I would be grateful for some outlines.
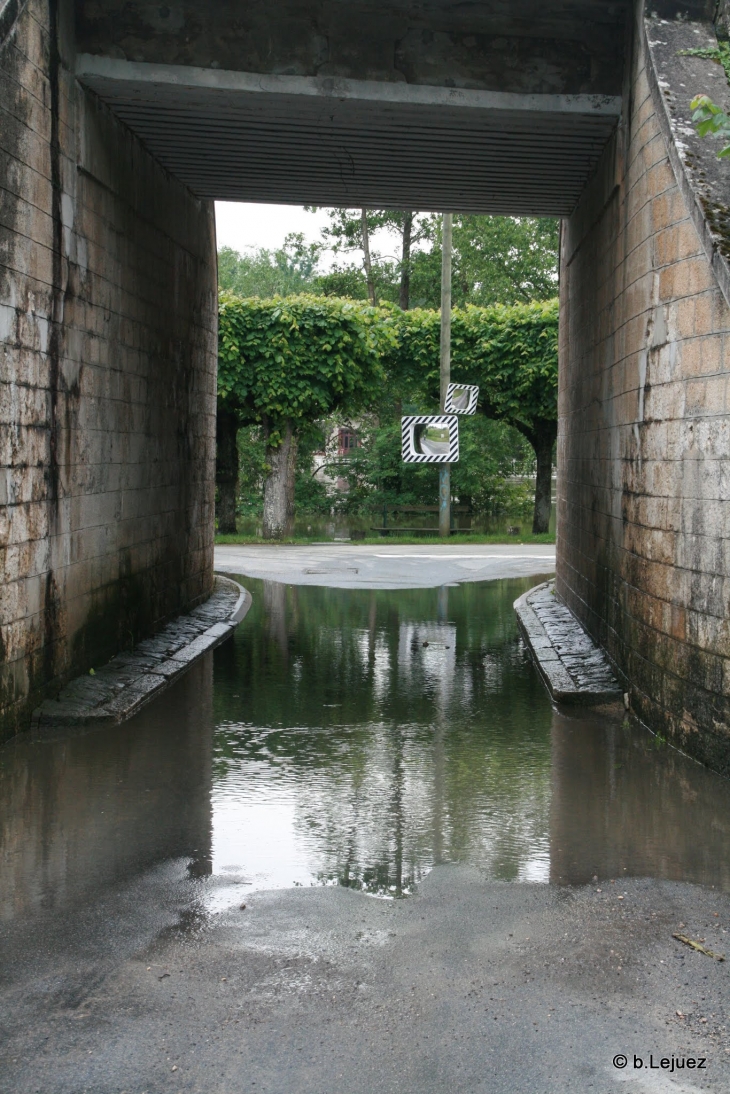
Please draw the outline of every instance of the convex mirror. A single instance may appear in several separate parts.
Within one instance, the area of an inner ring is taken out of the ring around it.
[[[444,408],[446,414],[457,414],[472,415],[476,413],[479,391],[479,386],[451,383],[447,386]]]
[[[458,419],[452,415],[415,415],[402,417],[402,460],[408,463],[456,463],[459,459]]]

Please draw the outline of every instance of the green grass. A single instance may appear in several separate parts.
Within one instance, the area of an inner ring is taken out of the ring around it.
[[[348,541],[323,540],[322,536],[295,536],[275,541],[265,540],[251,535],[216,535],[214,543],[221,545],[264,545],[274,547],[281,545],[309,545],[326,542],[350,543],[353,547],[379,544],[412,545],[417,544],[436,545],[445,543],[462,545],[477,544],[514,544],[518,545],[535,544],[555,545],[555,535],[551,533],[540,534],[524,533],[517,536],[511,536],[504,534],[487,534],[451,535],[447,541],[437,536],[410,536],[405,533],[401,535],[392,534],[385,536],[378,535],[368,536],[363,539]]]

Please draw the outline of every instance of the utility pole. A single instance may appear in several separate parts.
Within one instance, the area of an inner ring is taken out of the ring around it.
[[[363,208],[361,211],[361,223],[362,245],[364,256],[364,265],[369,299],[371,304],[375,306],[377,302],[376,298],[372,267],[369,239],[369,230],[367,216],[367,211]]]
[[[442,254],[441,299],[440,356],[440,400],[441,412],[444,413],[447,390],[450,380],[451,307],[452,239],[453,213],[444,213],[442,217]],[[451,513],[451,491],[450,464],[441,464],[439,470],[439,536],[446,537],[450,536]]]

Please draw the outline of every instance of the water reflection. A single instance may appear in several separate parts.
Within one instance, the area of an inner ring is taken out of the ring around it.
[[[730,784],[657,742],[618,711],[557,712],[552,706],[517,637],[512,602],[531,582],[515,580],[428,590],[372,591],[293,587],[250,580],[254,606],[232,640],[197,665],[173,688],[124,726],[50,741],[20,740],[0,750],[0,915],[7,920],[87,900],[92,892],[172,859],[185,858],[210,910],[239,900],[248,887],[338,884],[385,896],[406,895],[435,863],[454,861],[475,865],[486,877],[570,884],[626,874],[688,880],[730,889]]]
[[[504,581],[429,590],[362,592],[250,582],[263,619],[252,610],[249,624],[217,658],[215,692],[214,867],[253,885],[337,883],[381,894],[406,894],[435,862],[469,862],[493,878],[578,883],[626,874],[684,879],[729,887],[730,784],[658,743],[619,711],[554,711],[518,641],[511,604],[529,582]],[[701,853],[693,846],[696,832],[704,833]]]
[[[381,894],[405,894],[437,861],[471,861],[499,878],[548,877],[551,708],[517,641],[511,602],[530,582],[508,581],[429,590],[362,592],[250,582],[263,619],[254,615],[216,662],[213,868],[254,884],[338,883]]]
[[[126,725],[52,740],[19,739],[0,749],[0,920],[10,920],[33,911],[59,909],[62,905],[81,903],[104,887],[136,875],[148,867],[171,858],[188,857],[193,872],[206,872],[210,862],[211,822],[210,806],[211,768],[212,660],[198,662],[162,701],[146,708]]]
[[[562,883],[585,883],[593,877],[649,876],[708,884],[730,891],[730,782],[715,775],[622,718],[583,712],[570,715],[555,713],[552,732],[551,880]]]

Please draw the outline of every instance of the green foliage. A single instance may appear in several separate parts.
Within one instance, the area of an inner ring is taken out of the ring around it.
[[[237,503],[238,515],[254,516],[260,514],[263,502],[263,489],[267,468],[265,456],[265,441],[260,425],[248,425],[238,430],[237,443],[239,454],[239,465]]]
[[[557,286],[558,254],[558,221],[550,218],[457,215],[454,219],[453,232],[452,287],[454,304],[458,305],[526,302],[554,297]],[[416,214],[413,225],[412,250],[409,265],[411,300],[416,306],[434,308],[440,307],[441,251],[441,219],[440,215]],[[378,300],[397,303],[402,269],[401,250],[404,212],[389,210],[371,210],[366,214],[370,235],[387,229],[397,238],[396,253],[386,256],[372,250],[373,274]],[[330,226],[323,231],[323,237],[339,255],[362,250],[361,210],[338,209],[330,211]],[[355,284],[348,285],[348,295],[367,296],[367,284],[359,264],[348,269],[357,276]],[[348,267],[341,267],[336,273],[340,279]]]
[[[462,501],[469,500],[475,513],[519,512],[532,505],[530,488],[506,481],[510,475],[532,473],[534,461],[529,447],[519,434],[504,423],[492,421],[480,417],[460,420],[460,461],[452,467],[452,493]],[[359,428],[363,447],[354,450],[349,458],[340,464],[339,473],[348,481],[348,491],[338,496],[334,503],[340,511],[352,513],[377,510],[383,506],[436,504],[437,482],[433,465],[404,464],[401,457],[400,423],[397,418],[383,423],[372,421]],[[422,411],[424,407],[408,407]]]
[[[709,48],[699,48],[680,51],[680,55],[685,56],[695,56],[711,60],[721,65],[724,70],[729,83],[730,83],[730,42],[724,41],[718,41],[717,47]]]
[[[456,306],[527,302],[554,297],[557,286],[558,254],[558,220],[546,218],[456,215],[454,219],[453,300]],[[219,286],[242,296],[268,297],[304,292],[366,300],[369,295],[362,257],[352,260],[362,252],[361,209],[331,209],[329,226],[323,229],[321,242],[306,245],[301,234],[288,235],[282,248],[241,255],[226,247],[219,252]],[[440,306],[441,244],[441,216],[415,212],[412,226],[411,253],[406,263],[410,284],[410,301],[418,307],[436,308]],[[404,267],[403,246],[404,211],[370,210],[366,213],[369,232],[382,244],[384,230],[390,253],[382,253],[371,244],[372,277],[378,301],[398,304]],[[321,272],[319,265],[324,247],[332,249],[339,260],[329,272]]]
[[[531,429],[540,422],[557,421],[558,349],[558,301],[484,309],[467,308],[464,314],[462,346],[454,346],[455,366],[452,372],[453,379],[467,381],[467,375],[482,388],[481,407],[488,416]]]
[[[318,263],[322,247],[320,243],[306,244],[302,233],[295,233],[287,236],[282,247],[272,252],[264,248],[242,255],[227,246],[218,251],[218,279],[220,289],[245,297],[258,296],[263,298],[300,293],[309,290],[316,276]]]
[[[550,218],[510,217],[454,215],[453,227],[452,298],[455,306],[523,303],[552,298],[556,293],[558,281],[558,221]],[[441,217],[432,217],[428,229],[431,247],[416,251],[412,259],[411,296],[414,305],[437,309],[440,305],[441,249]]]
[[[239,435],[242,475],[239,493],[239,514],[260,513],[262,484],[266,473],[263,422],[274,435],[285,419],[292,420],[300,442],[294,495],[299,508],[312,512],[361,512],[382,506],[434,504],[436,491],[433,466],[403,464],[400,449],[400,413],[435,411],[438,404],[440,315],[437,311],[420,309],[404,312],[392,305],[373,308],[362,302],[304,296],[266,300],[244,300],[222,293],[220,309],[219,396],[246,427]],[[460,420],[461,460],[452,470],[453,495],[470,500],[475,513],[523,512],[528,504],[524,485],[506,482],[509,476],[531,474],[535,458],[517,429],[536,447],[536,439],[548,435],[548,456],[557,421],[557,301],[537,304],[455,309],[452,318],[452,378],[480,385],[480,415]],[[349,492],[330,496],[324,484],[313,475],[313,452],[322,451],[338,415],[344,421],[357,414],[362,445],[329,469],[348,480]]]
[[[367,282],[363,271],[354,266],[334,266],[328,273],[319,275],[315,280],[314,291],[325,296],[336,296],[359,300],[368,300]]]
[[[701,138],[710,135],[716,136],[725,143],[717,154],[718,159],[730,156],[730,117],[706,95],[698,95],[692,101],[690,106],[693,111],[692,120]]]
[[[539,422],[557,422],[558,326],[558,302],[554,300],[549,302],[480,308],[472,306],[452,311],[451,380],[477,384],[480,388],[480,408],[487,416],[530,430]],[[416,309],[398,314],[396,324],[397,336],[386,361],[386,370],[408,389],[418,388],[433,401],[438,398],[440,315],[433,310]]]
[[[305,511],[311,514],[328,515],[332,508],[332,500],[325,483],[314,475],[314,455],[325,450],[328,438],[328,428],[324,422],[315,422],[302,429],[299,440],[294,493],[297,511]]]
[[[698,94],[691,101],[690,108],[693,112],[692,120],[700,137],[715,136],[726,142],[717,154],[718,159],[730,156],[730,117],[706,95]],[[680,55],[700,57],[714,61],[723,67],[728,83],[730,83],[730,43],[726,41],[719,41],[717,47],[683,50]]]
[[[243,423],[266,422],[270,437],[288,419],[296,430],[339,409],[352,413],[375,397],[384,379],[380,353],[391,337],[392,325],[380,320],[377,310],[346,300],[302,295],[268,300],[242,299],[224,291],[220,297],[218,395]]]

